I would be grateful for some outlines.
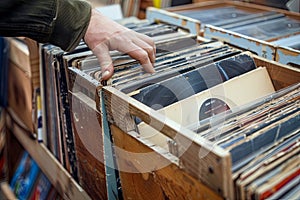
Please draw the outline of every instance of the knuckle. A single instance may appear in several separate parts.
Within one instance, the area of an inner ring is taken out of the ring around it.
[[[143,63],[147,63],[148,61],[148,53],[147,55],[146,51],[141,51],[139,55],[139,61]]]

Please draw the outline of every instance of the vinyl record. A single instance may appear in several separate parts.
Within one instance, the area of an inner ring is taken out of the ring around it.
[[[230,108],[228,104],[222,100],[217,98],[210,98],[203,102],[203,103],[199,110],[199,121],[200,121],[218,114],[226,111],[230,110]]]
[[[243,54],[242,55],[233,57],[230,59],[222,60],[216,64],[222,76],[224,81],[227,80],[228,80],[234,77],[245,73],[256,68],[254,61],[249,55]]]

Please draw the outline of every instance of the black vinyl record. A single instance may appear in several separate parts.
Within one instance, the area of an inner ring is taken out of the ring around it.
[[[143,86],[141,90],[136,94],[132,96],[132,97],[150,107],[154,109],[162,108],[193,95],[200,92],[224,82],[236,76],[240,75],[256,68],[253,59],[249,55],[245,54],[234,56],[209,65],[206,65],[190,71],[183,73],[178,73],[178,75],[160,82],[152,84],[146,87]]]
[[[249,55],[243,54],[242,55],[233,57],[230,59],[221,60],[221,61],[216,63],[217,66],[219,70],[222,75],[224,81],[228,80],[234,77],[245,73],[256,68],[254,61]]]

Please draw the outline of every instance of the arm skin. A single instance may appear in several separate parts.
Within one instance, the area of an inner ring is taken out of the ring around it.
[[[81,39],[84,39],[86,43],[98,58],[102,71],[102,80],[108,80],[113,74],[113,68],[112,61],[109,55],[109,51],[116,50],[129,54],[133,58],[139,60],[146,72],[154,72],[152,64],[155,60],[155,46],[152,39],[144,35],[135,32],[124,27],[102,15],[91,7],[88,2],[81,0],[0,0],[0,36],[11,37],[23,36],[28,37],[41,43],[50,43],[58,46],[67,51],[73,50],[78,44]]]

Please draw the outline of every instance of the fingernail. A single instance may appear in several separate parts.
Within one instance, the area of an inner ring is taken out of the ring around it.
[[[102,75],[102,77],[106,77],[109,76],[110,72],[109,71],[105,71]]]

